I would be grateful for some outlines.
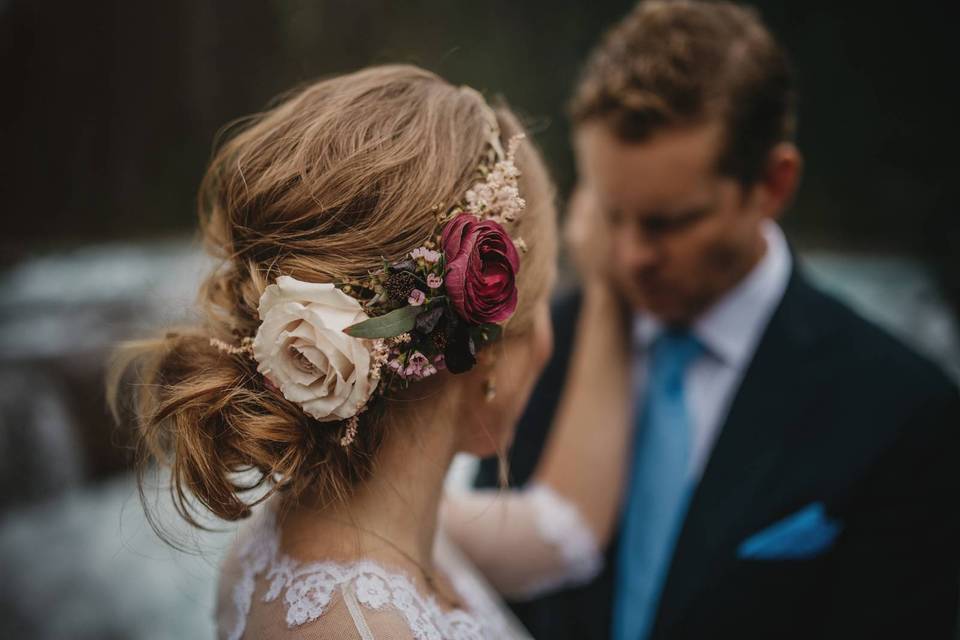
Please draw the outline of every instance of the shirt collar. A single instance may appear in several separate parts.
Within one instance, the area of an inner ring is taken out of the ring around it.
[[[792,258],[784,236],[778,225],[769,221],[762,229],[767,248],[762,259],[739,283],[704,313],[693,323],[692,332],[704,345],[709,352],[725,363],[739,368],[749,359],[769,319],[782,297],[787,285],[792,267]],[[663,323],[650,314],[637,314],[634,319],[633,330],[635,345],[646,349],[662,331]]]

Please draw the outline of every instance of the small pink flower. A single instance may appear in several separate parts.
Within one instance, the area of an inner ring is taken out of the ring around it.
[[[408,299],[408,303],[414,306],[420,306],[425,302],[426,296],[424,292],[418,289],[413,289]]]
[[[427,277],[427,283],[430,288],[435,289],[440,288],[443,283],[443,278],[435,274],[429,274]]]
[[[406,367],[398,373],[405,378],[411,378],[417,380],[425,378],[437,373],[436,367],[430,363],[429,359],[425,355],[418,351],[414,351],[409,354]]]
[[[425,367],[429,366],[429,361],[423,354],[418,351],[414,351],[409,355],[407,362],[407,367],[405,373],[408,376],[420,376],[422,373]]]
[[[434,264],[440,259],[440,253],[437,251],[429,249],[425,247],[419,247],[411,251],[410,255],[414,260],[422,258],[427,264]]]

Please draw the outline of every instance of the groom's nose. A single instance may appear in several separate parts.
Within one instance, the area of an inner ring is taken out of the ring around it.
[[[615,235],[614,244],[616,259],[622,269],[633,274],[647,272],[657,264],[660,252],[656,246],[646,234],[635,226],[632,225],[618,230]]]

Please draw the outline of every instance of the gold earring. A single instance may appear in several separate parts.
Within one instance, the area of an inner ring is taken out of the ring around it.
[[[495,399],[496,395],[496,385],[494,380],[492,377],[484,380],[483,387],[484,396],[484,400],[489,403]]]

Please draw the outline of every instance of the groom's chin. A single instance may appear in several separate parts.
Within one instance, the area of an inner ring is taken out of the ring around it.
[[[623,297],[628,307],[635,314],[639,314],[650,315],[662,321],[667,322],[674,316],[676,311],[672,306],[669,301],[651,296],[634,288],[624,292]]]
[[[626,296],[627,303],[634,313],[651,315],[664,325],[679,325],[686,324],[696,318],[701,307],[676,295],[676,291],[652,291],[633,289]]]

